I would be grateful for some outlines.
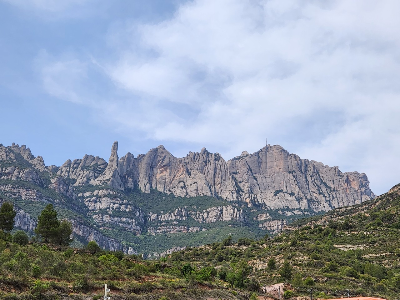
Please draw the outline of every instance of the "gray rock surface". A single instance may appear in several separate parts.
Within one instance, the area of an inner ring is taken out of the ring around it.
[[[86,155],[81,159],[68,160],[61,166],[46,166],[41,156],[34,157],[28,147],[14,144],[8,147],[0,145],[0,197],[18,203],[16,226],[31,232],[36,226],[37,209],[48,203],[54,203],[66,210],[73,212],[69,217],[73,224],[75,235],[85,240],[94,240],[102,247],[112,250],[123,250],[128,253],[136,253],[136,248],[106,232],[129,232],[128,236],[178,234],[205,234],[219,224],[243,226],[250,223],[257,228],[274,232],[280,231],[286,224],[286,218],[309,215],[341,207],[357,204],[376,197],[369,187],[368,177],[363,173],[353,172],[341,172],[338,167],[330,167],[315,161],[303,159],[288,152],[280,146],[267,146],[252,154],[244,151],[238,156],[226,161],[217,153],[210,153],[204,148],[199,152],[190,152],[186,157],[176,158],[162,146],[153,149],[136,157],[130,153],[118,158],[118,143],[114,142],[108,163],[98,156]],[[165,205],[165,210],[154,208],[146,211],[136,203],[132,191],[139,190],[146,193],[156,190],[162,193],[183,197],[177,200],[178,205]],[[199,196],[216,197],[206,205],[196,204],[186,204],[182,199]]]
[[[148,192],[152,189],[182,197],[209,196],[220,197],[229,201],[242,201],[247,202],[249,206],[256,204],[261,205],[267,209],[275,209],[284,208],[321,211],[326,211],[338,207],[357,204],[375,197],[369,186],[369,182],[365,173],[351,172],[343,173],[336,167],[330,167],[318,162],[302,159],[296,155],[288,153],[281,146],[267,146],[252,154],[245,153],[226,162],[218,153],[214,154],[203,148],[200,153],[189,153],[185,158],[176,158],[162,146],[152,149],[146,154],[135,158],[129,153],[118,162],[119,174],[115,173],[118,188],[130,188],[137,187],[144,192]],[[120,187],[119,177],[123,183]]]

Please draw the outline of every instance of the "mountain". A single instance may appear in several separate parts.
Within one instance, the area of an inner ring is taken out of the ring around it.
[[[260,299],[318,299],[332,299],[368,296],[372,299],[397,300],[400,290],[400,184],[388,192],[372,200],[350,207],[338,208],[318,216],[298,220],[273,237],[264,237],[258,240],[241,238],[235,243],[230,236],[221,241],[197,247],[190,247],[154,260],[150,259],[144,260],[138,255],[125,255],[121,252],[104,251],[96,247],[77,249],[33,242],[28,244],[6,241],[0,238],[0,299],[62,299],[66,300],[103,299],[105,281],[112,299],[120,300],[189,299],[229,299],[233,300]]]
[[[358,172],[342,172],[336,167],[330,167],[318,162],[302,159],[278,146],[267,146],[252,154],[244,153],[226,162],[218,153],[210,153],[204,148],[198,153],[189,153],[185,158],[176,158],[162,146],[152,149],[147,153],[136,157],[130,153],[118,158],[118,143],[114,142],[109,161],[90,155],[85,155],[82,159],[68,160],[61,166],[46,166],[42,157],[34,157],[28,147],[14,144],[7,147],[0,144],[0,198],[13,202],[18,210],[16,226],[31,232],[36,225],[36,217],[47,203],[54,203],[62,217],[67,218],[73,223],[76,242],[84,244],[89,240],[95,240],[104,248],[114,250],[121,249],[129,253],[145,253],[149,256],[189,246],[194,246],[220,240],[230,234],[237,238],[241,236],[257,237],[263,235],[266,231],[275,232],[281,230],[286,223],[302,217],[318,214],[335,208],[359,204],[374,198],[366,175]]]
[[[237,244],[231,244],[227,239],[221,243],[215,243],[197,248],[191,248],[176,252],[168,257],[167,263],[178,265],[191,264],[196,271],[203,267],[212,266],[220,272],[239,274],[245,274],[241,281],[236,277],[226,275],[226,280],[233,286],[251,289],[256,281],[259,292],[263,291],[273,298],[279,298],[277,287],[280,286],[285,298],[303,298],[313,293],[314,299],[325,299],[366,296],[379,297],[386,299],[397,299],[400,291],[400,183],[388,192],[372,200],[350,207],[337,208],[321,215],[299,220],[286,227],[283,232],[271,238],[255,241],[240,239]]]

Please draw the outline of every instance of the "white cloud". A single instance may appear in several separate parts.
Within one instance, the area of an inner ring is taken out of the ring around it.
[[[196,143],[200,145],[212,146],[228,158],[239,154],[242,150],[255,151],[262,147],[265,137],[306,158],[314,159],[349,170],[366,171],[374,189],[379,193],[398,181],[395,169],[400,167],[396,149],[400,146],[398,113],[400,109],[399,99],[400,55],[400,20],[396,14],[400,9],[400,1],[310,1],[197,0],[181,6],[172,18],[156,24],[132,24],[123,29],[125,33],[109,31],[109,47],[118,54],[119,59],[101,62],[106,73],[115,85],[112,97],[101,96],[92,106],[109,120],[134,133],[140,130],[152,139]],[[44,83],[50,94],[71,100],[75,97],[59,91],[60,86],[67,86],[70,93],[74,92],[75,81],[65,83],[66,78],[83,78],[82,62],[66,61],[44,67]],[[80,85],[77,93],[83,93]],[[381,153],[385,159],[378,159]]]
[[[84,104],[89,101],[88,93],[84,84],[88,79],[88,68],[87,63],[84,63],[73,57],[66,57],[56,59],[52,57],[45,51],[41,51],[35,62],[36,68],[40,73],[43,83],[43,87],[48,94],[63,100],[79,104]]]

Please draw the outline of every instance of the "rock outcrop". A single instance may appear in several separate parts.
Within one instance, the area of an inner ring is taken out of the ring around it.
[[[184,197],[207,196],[220,197],[229,201],[243,201],[251,205],[256,204],[268,209],[276,209],[283,208],[322,211],[326,211],[338,207],[358,204],[375,197],[369,186],[369,182],[365,173],[351,172],[343,173],[336,167],[330,167],[318,162],[302,159],[294,154],[290,154],[280,146],[267,146],[253,154],[245,153],[226,162],[218,153],[214,154],[203,148],[200,153],[189,153],[185,158],[176,158],[162,146],[152,149],[146,155],[140,155],[136,158],[129,153],[117,162],[113,161],[111,168],[107,167],[108,175],[103,175],[95,183],[101,182],[106,177],[110,186],[121,189],[138,187],[142,192],[148,192],[152,189]],[[114,143],[112,158],[116,157]]]
[[[107,185],[113,188],[121,190],[137,188],[146,193],[153,189],[165,193],[171,193],[177,196],[186,197],[207,196],[218,197],[230,201],[242,201],[250,205],[261,205],[267,209],[278,209],[282,208],[321,211],[326,211],[339,207],[358,204],[375,197],[369,186],[369,182],[365,173],[351,172],[342,173],[338,167],[330,167],[318,162],[301,158],[295,154],[291,154],[280,146],[267,146],[252,154],[245,151],[239,156],[226,161],[217,153],[210,153],[204,148],[198,153],[190,152],[185,158],[176,158],[162,146],[152,149],[144,155],[140,155],[135,158],[130,152],[118,160],[118,143],[114,142],[108,164],[101,158],[87,155],[81,160],[68,161],[58,169],[57,175],[74,181],[73,186],[88,185]],[[14,177],[28,177],[33,181],[38,181],[34,174],[16,174]],[[68,189],[59,184],[53,187],[64,193],[68,193]],[[14,174],[16,170],[10,169],[8,174]],[[31,161],[35,160],[28,154]]]
[[[0,197],[17,204],[16,226],[29,232],[35,228],[38,209],[47,203],[54,203],[65,211],[71,211],[68,215],[74,226],[74,234],[84,240],[96,240],[102,247],[134,253],[140,248],[140,236],[198,234],[205,238],[210,232],[210,240],[218,226],[225,226],[225,233],[238,228],[247,227],[251,230],[281,231],[289,220],[337,208],[361,203],[374,198],[366,174],[355,172],[341,172],[338,167],[330,167],[315,161],[303,159],[288,152],[280,146],[267,146],[252,154],[245,151],[239,156],[226,161],[217,153],[210,153],[204,148],[199,152],[190,152],[186,157],[176,158],[162,146],[153,149],[136,157],[130,153],[118,158],[118,143],[114,142],[108,163],[98,156],[86,155],[81,159],[68,160],[61,166],[46,166],[42,157],[34,157],[28,147],[14,144],[8,147],[0,145]],[[196,203],[184,201],[192,197],[207,197],[207,206],[199,198]],[[159,196],[144,197],[140,195],[154,194],[158,190]],[[169,245],[170,249],[187,245]],[[160,207],[145,201],[156,201]]]

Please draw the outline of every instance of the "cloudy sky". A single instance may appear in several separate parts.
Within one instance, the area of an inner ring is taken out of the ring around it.
[[[181,157],[205,147],[212,152],[220,152],[226,160],[238,155],[244,150],[254,152],[263,147],[267,137],[269,145],[279,144],[292,153],[348,171],[365,172],[369,177],[373,191],[379,195],[400,181],[400,17],[400,1],[396,0],[195,0],[191,1],[169,0],[0,0],[0,144],[9,145],[13,142],[30,147],[34,155],[43,155],[46,165],[60,165],[69,158],[80,158],[85,154],[97,155],[108,159],[113,140],[119,140],[120,157],[129,151],[136,155],[162,144],[175,156]]]

